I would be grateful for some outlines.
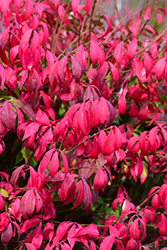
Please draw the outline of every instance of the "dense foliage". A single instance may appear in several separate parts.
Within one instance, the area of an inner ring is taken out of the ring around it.
[[[73,0],[66,2],[59,0],[0,0],[0,167],[0,249],[26,249],[30,250],[41,249],[50,250],[91,249],[145,250],[154,249],[167,250],[167,199],[167,62],[167,29],[165,25],[167,18],[166,10],[157,6],[149,6],[147,0],[140,13],[132,9],[121,21],[116,0],[115,1],[115,15],[111,18],[100,13],[100,2],[88,0],[83,1]]]

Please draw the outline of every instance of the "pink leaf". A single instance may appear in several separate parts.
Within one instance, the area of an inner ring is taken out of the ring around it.
[[[165,68],[165,58],[164,57],[160,59],[159,59],[154,67],[154,71],[159,81],[160,80],[161,80],[163,72]]]
[[[120,66],[124,53],[125,49],[124,46],[124,42],[123,41],[119,43],[115,49],[114,54],[115,59],[118,65],[119,66]]]
[[[110,132],[107,137],[105,141],[104,146],[105,154],[110,155],[114,152],[115,148],[115,142],[114,133],[112,129],[111,128]]]
[[[75,16],[76,14],[76,12],[80,2],[80,0],[72,0],[72,4],[71,2],[72,6],[72,9],[74,13]]]
[[[29,137],[33,135],[35,135],[38,130],[39,126],[37,123],[33,122],[32,122],[26,126],[24,135],[22,139],[22,141],[23,141]]]
[[[36,120],[36,117],[34,112],[29,103],[26,102],[18,99],[15,99],[14,102],[18,104],[28,117],[30,119],[34,121]]]
[[[85,205],[84,210],[88,207],[90,203],[92,198],[92,194],[89,186],[85,180],[84,178],[81,178],[83,183],[84,191],[84,201]]]
[[[38,168],[38,171],[41,175],[43,173],[44,169],[46,169],[49,164],[50,161],[53,153],[55,150],[56,149],[52,149],[50,150],[44,154],[43,158],[42,159]]]
[[[86,0],[85,9],[86,7],[86,14],[88,14],[91,8],[92,4],[92,0]]]
[[[63,6],[61,5],[59,5],[58,9],[58,13],[61,20],[62,20],[65,14],[65,10]],[[66,14],[64,21],[65,24],[69,27],[70,27],[69,22],[67,15]]]
[[[105,249],[110,250],[112,248],[115,236],[113,235],[109,235],[111,236],[108,236],[104,239],[100,245],[100,246],[99,250],[104,250]]]
[[[144,54],[144,64],[146,71],[146,72],[147,77],[150,73],[153,67],[153,60],[145,51]]]
[[[56,231],[56,235],[53,240],[53,244],[56,245],[63,237],[67,232],[72,224],[74,223],[70,222],[67,222],[65,221],[61,223],[58,227]]]
[[[2,65],[0,63],[0,88],[1,90],[3,86],[5,81],[6,77],[5,71]]]
[[[87,227],[84,227],[78,230],[78,232],[74,235],[73,236],[73,237],[77,237],[85,235],[88,235],[93,238],[96,237],[100,236],[99,235],[99,233],[96,225],[91,225]]]
[[[149,149],[152,154],[155,154],[156,150],[156,138],[158,130],[158,127],[157,126],[153,128],[149,131],[149,136],[148,145]]]
[[[58,152],[56,150],[53,154],[52,158],[50,162],[49,169],[51,177],[52,177],[57,173],[59,166]]]
[[[44,112],[40,109],[39,108],[36,114],[36,122],[40,125],[50,126],[50,122],[48,117],[45,112]]]
[[[60,150],[59,150],[61,154],[63,161],[65,173],[65,178],[67,176],[68,170],[68,162],[67,158],[64,153]]]
[[[122,115],[125,113],[126,109],[126,98],[125,97],[126,93],[122,92],[120,95],[119,99],[118,100],[118,106],[119,110]]]
[[[109,109],[106,101],[103,97],[101,97],[99,102],[98,105],[99,112],[100,116],[100,120],[101,124],[105,124],[103,123],[105,122],[107,118],[109,113]]]
[[[115,65],[114,65],[110,62],[108,62],[108,63],[110,67],[110,71],[112,75],[114,81],[117,82],[118,82],[118,81],[120,77],[120,75],[118,70]]]
[[[105,18],[107,22],[107,28],[103,35],[97,38],[102,38],[106,36],[111,30],[111,22],[110,18],[106,15],[103,15]]]
[[[76,202],[72,209],[73,209],[80,205],[84,198],[84,188],[83,183],[81,180],[77,183],[76,187],[78,191]]]
[[[1,240],[2,244],[5,244],[9,242],[13,235],[13,231],[11,223],[8,224],[8,225],[2,233],[1,236]]]
[[[90,44],[90,54],[91,60],[93,65],[98,61],[100,65],[102,65],[104,61],[104,56],[105,58],[104,52],[93,39]]]
[[[67,56],[64,56],[58,63],[57,65],[56,63],[57,68],[57,72],[59,77],[62,83],[63,81],[64,83],[64,80],[66,72],[67,58]]]
[[[33,244],[29,243],[25,243],[25,245],[27,249],[28,250],[37,250],[37,249]]]
[[[128,49],[127,54],[128,58],[131,60],[132,60],[137,49],[137,39],[135,38],[131,41],[129,41]]]
[[[73,56],[71,56],[72,64],[72,71],[74,76],[77,82],[79,80],[82,74],[82,69],[80,64],[77,59]]]
[[[28,216],[32,216],[33,213],[35,208],[35,197],[33,189],[32,189],[30,190],[29,190],[25,193],[21,199],[20,207],[22,215],[23,215],[23,218],[27,219]]]
[[[5,101],[2,107],[1,112],[1,117],[2,121],[6,127],[10,129],[13,133],[15,131],[16,117],[15,111],[14,110],[11,104],[7,101]]]
[[[100,168],[95,175],[94,182],[94,189],[97,190],[101,190],[105,188],[108,182],[108,178],[107,174],[105,170]]]

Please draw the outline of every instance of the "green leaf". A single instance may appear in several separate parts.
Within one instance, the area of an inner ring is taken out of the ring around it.
[[[6,190],[1,188],[0,190],[0,194],[4,197],[9,197],[9,196]]]

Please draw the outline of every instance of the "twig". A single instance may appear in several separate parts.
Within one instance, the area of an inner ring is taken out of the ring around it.
[[[56,39],[56,41],[54,47],[53,54],[55,54],[58,40],[59,38],[63,23],[65,19],[67,13],[70,7],[71,3],[71,2],[70,0],[66,10],[61,22],[60,25]]]
[[[142,13],[140,22],[138,32],[136,36],[137,40],[142,31],[140,30],[142,30],[141,26],[143,21],[144,15],[145,12],[148,4],[149,0],[146,0],[144,5]]]
[[[117,0],[114,0],[115,4],[115,7],[116,9],[119,22],[119,24],[121,32],[122,39],[124,42],[124,37],[122,29],[120,17],[117,5]]]
[[[91,38],[91,28],[93,17],[92,19],[94,11],[96,3],[97,0],[94,0],[94,2],[91,12],[90,19],[89,32],[89,41]]]
[[[137,56],[150,47],[151,47],[151,45],[155,43],[157,41],[167,33],[167,29],[166,27],[164,31],[162,31],[162,33],[153,40],[151,41],[153,42],[151,42],[145,47],[139,51],[134,54]]]
[[[157,4],[157,0],[154,0],[154,10],[153,17],[152,26],[154,29],[156,15]]]
[[[112,31],[103,42],[103,43],[107,43],[106,42],[116,30],[118,27],[117,25]],[[134,10],[130,11],[120,22],[121,23],[131,14],[136,11]]]
[[[100,133],[100,131],[96,133],[91,136],[90,136],[75,146],[69,149],[67,153],[67,155],[72,151],[76,149],[78,147],[84,143],[88,140],[94,137]],[[110,126],[110,127],[103,129],[103,131],[106,131],[112,128],[114,126]]]

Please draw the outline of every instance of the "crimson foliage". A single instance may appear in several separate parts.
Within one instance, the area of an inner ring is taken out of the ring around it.
[[[167,16],[165,9],[147,6],[147,1],[141,13],[132,10],[121,20],[118,12],[111,18],[105,15],[99,16],[99,6],[90,0],[81,1],[75,0],[64,2],[60,0],[0,0],[1,17],[0,24],[0,174],[0,227],[1,249],[42,249],[51,250],[90,249],[147,250],[155,248],[166,250],[167,232],[167,127],[166,122],[167,94],[167,30],[164,26]]]

